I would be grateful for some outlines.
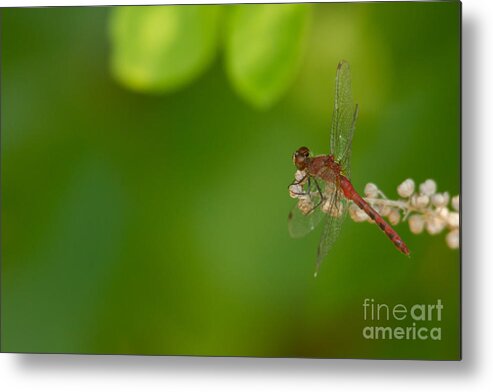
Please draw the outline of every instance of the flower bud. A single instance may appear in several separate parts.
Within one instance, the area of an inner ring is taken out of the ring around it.
[[[386,217],[392,212],[392,208],[390,206],[386,205],[385,205],[381,208],[380,215]]]
[[[432,216],[426,220],[426,228],[429,234],[434,235],[440,233],[445,227],[445,223],[443,220],[436,216]]]
[[[378,188],[375,184],[371,183],[367,183],[364,189],[364,192],[367,198],[377,198],[378,196]]]
[[[397,189],[397,193],[402,197],[405,198],[410,197],[413,193],[415,188],[415,184],[413,180],[411,179],[406,179],[404,182],[399,185]]]
[[[447,207],[438,207],[436,211],[441,218],[443,219],[447,219],[450,213],[450,212]]]
[[[349,213],[352,219],[356,222],[362,222],[368,220],[368,215],[356,205],[355,204],[351,204],[349,208]]]
[[[449,195],[446,191],[445,193],[437,193],[433,195],[432,194],[431,200],[433,205],[437,207],[442,207],[447,205],[449,201]]]
[[[304,199],[306,198],[300,198],[298,202],[298,207],[301,212],[305,215],[306,215],[311,212],[314,206],[313,203],[310,198]]]
[[[452,207],[457,211],[459,211],[460,206],[460,202],[459,195],[452,197]]]
[[[302,186],[297,184],[293,184],[289,186],[289,193],[291,198],[299,198],[303,191]]]
[[[410,231],[415,234],[419,234],[423,231],[425,223],[425,222],[424,218],[420,215],[414,214],[416,215],[412,215],[409,219],[409,223]]]
[[[300,182],[301,181],[306,177],[306,175],[305,171],[297,170],[295,173],[295,177],[296,181]]]
[[[331,200],[325,200],[322,205],[322,209],[324,213],[328,213],[330,209],[332,202],[331,204]]]
[[[430,196],[436,193],[437,186],[435,181],[431,179],[427,179],[425,182],[420,185],[420,192],[425,195]]]
[[[400,214],[399,210],[395,209],[391,209],[390,213],[388,215],[388,219],[391,225],[397,225],[399,222],[401,217]]]
[[[459,227],[460,220],[459,213],[457,212],[451,212],[448,216],[447,221],[448,225],[454,227]]]
[[[447,245],[452,249],[458,249],[460,245],[460,238],[459,231],[460,230],[456,229],[451,231],[447,234],[446,239]]]
[[[429,196],[425,195],[414,195],[411,201],[411,204],[418,208],[425,208],[429,203]]]

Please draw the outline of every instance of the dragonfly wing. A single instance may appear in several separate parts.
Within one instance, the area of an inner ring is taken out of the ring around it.
[[[342,61],[338,65],[337,70],[335,87],[334,108],[330,136],[330,152],[339,163],[349,165],[349,161],[352,139],[354,132],[358,110],[353,101],[351,86],[351,76],[349,63]],[[343,165],[343,170],[346,169]]]
[[[351,164],[350,166],[352,147],[352,141],[355,129],[356,121],[358,116],[359,110],[358,104],[357,106],[356,104],[353,115],[353,120],[352,124],[348,138],[348,142],[345,150],[342,154],[342,156],[339,161],[347,178],[351,179]]]
[[[288,216],[288,229],[292,238],[299,238],[304,236],[311,232],[320,222],[324,214],[320,208],[323,203],[322,196],[323,194],[322,189],[317,183],[315,179],[312,179],[303,186],[303,194],[299,196],[298,201],[294,206]]]
[[[326,203],[330,203],[330,207],[326,208],[326,215],[324,228],[320,240],[317,252],[317,262],[315,275],[317,274],[321,264],[337,239],[340,233],[341,228],[347,213],[348,205],[347,201],[338,191],[333,193]]]
[[[296,204],[292,209],[289,214],[288,221],[288,228],[290,236],[294,238],[300,238],[306,235],[316,228],[322,219],[324,214],[320,208],[315,209],[306,215],[299,209],[298,204]]]

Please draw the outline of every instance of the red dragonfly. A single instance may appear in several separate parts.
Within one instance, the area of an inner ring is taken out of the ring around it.
[[[290,213],[288,219],[288,225],[291,236],[295,238],[301,237],[311,232],[324,218],[325,222],[317,253],[316,276],[321,263],[328,253],[338,236],[348,208],[349,201],[353,202],[371,218],[393,243],[400,252],[409,256],[410,251],[397,233],[356,191],[350,181],[350,168],[351,146],[359,107],[352,102],[350,66],[346,61],[342,61],[338,64],[336,78],[334,108],[330,136],[330,155],[311,156],[309,149],[305,147],[300,148],[293,154],[293,161],[297,169],[296,178],[289,188],[291,196],[297,198],[298,202]]]

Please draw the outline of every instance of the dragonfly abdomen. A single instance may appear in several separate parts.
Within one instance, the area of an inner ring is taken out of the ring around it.
[[[340,178],[340,185],[344,193],[345,197],[351,200],[369,216],[387,236],[393,243],[399,251],[406,255],[411,253],[404,242],[393,228],[381,217],[379,213],[374,210],[356,191],[349,180],[345,177],[341,175]]]

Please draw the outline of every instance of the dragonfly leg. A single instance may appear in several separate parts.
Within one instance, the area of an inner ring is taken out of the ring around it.
[[[288,187],[292,185],[299,185],[303,183],[308,177],[308,181],[309,180],[311,176],[307,173],[305,173],[304,178],[303,176],[300,180],[294,179],[293,181]]]
[[[305,174],[305,176],[300,180],[299,181],[295,179],[288,187],[288,190],[291,186],[296,185],[304,184],[303,183],[308,177],[308,191],[298,192],[291,192],[295,195],[300,196],[304,196],[309,195],[310,183],[310,178],[312,177],[307,174]]]
[[[319,185],[317,181],[313,177],[313,180],[316,186],[318,192],[320,196],[320,201],[313,207],[308,211],[307,215],[309,214],[321,205],[324,200],[323,194]],[[309,185],[308,189],[310,189],[310,177],[308,180]]]
[[[297,196],[305,196],[309,195],[309,192],[308,191],[296,192],[291,191],[291,193]]]
[[[314,179],[315,184],[319,193],[320,197],[321,200],[319,204],[323,201],[324,197],[323,198],[323,194],[319,185],[317,181]]]

